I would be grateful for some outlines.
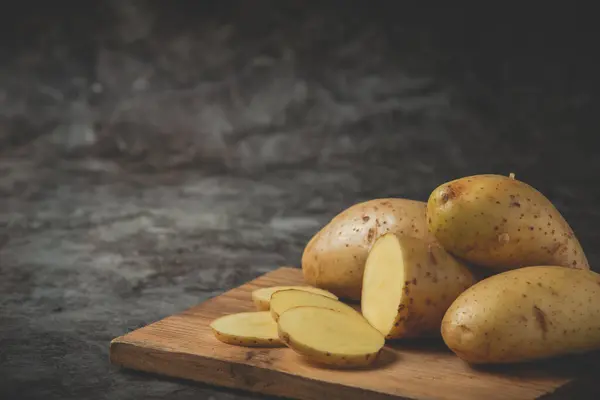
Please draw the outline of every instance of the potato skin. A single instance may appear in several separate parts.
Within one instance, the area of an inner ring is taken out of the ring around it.
[[[412,200],[393,198],[371,200],[353,205],[336,216],[309,241],[302,255],[302,268],[305,281],[310,285],[327,290],[344,299],[360,300],[362,288],[362,278],[365,262],[369,251],[377,238],[389,232],[407,235],[433,242],[434,238],[427,229],[426,217],[426,203]]]
[[[475,364],[523,362],[600,349],[600,275],[592,271],[565,268],[560,266],[534,266],[500,273],[480,282],[463,292],[447,311],[441,325],[442,337],[449,348],[465,361]]]
[[[469,262],[497,271],[503,271],[531,265],[552,265],[589,270],[589,264],[582,248],[569,225],[558,211],[546,197],[534,188],[520,181],[500,175],[477,175],[454,180],[444,184],[435,189],[430,196],[427,207],[427,218],[429,229],[447,251]]]

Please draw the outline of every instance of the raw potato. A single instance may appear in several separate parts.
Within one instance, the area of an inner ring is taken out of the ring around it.
[[[270,310],[272,318],[277,321],[284,312],[292,308],[302,306],[312,306],[331,309],[349,315],[362,318],[360,313],[350,306],[330,297],[315,293],[296,289],[276,291],[272,296]]]
[[[476,175],[455,180],[444,184],[435,189],[429,198],[427,210],[429,229],[447,251],[470,262],[499,271],[534,265],[555,265],[589,270],[588,262],[583,250],[569,225],[549,200],[537,190],[526,184],[510,177],[495,175]]]
[[[468,268],[459,262],[438,245],[428,243],[411,237],[386,234],[377,240],[368,257],[365,268],[361,306],[363,314],[367,321],[389,339],[425,336],[439,336],[441,322],[445,312],[459,295],[476,281]]]
[[[426,203],[412,200],[389,198],[387,199],[378,199],[356,204],[337,215],[308,242],[302,257],[302,268],[305,281],[309,284],[329,291],[342,298],[360,300],[364,265],[369,251],[377,238],[388,232],[403,234],[431,241],[436,241],[428,231],[425,215]]]
[[[442,333],[445,344],[461,358],[470,363],[503,363],[528,361],[600,349],[600,275],[592,271],[572,269],[556,266],[534,266],[501,273],[479,282],[459,296],[446,313],[442,323]]]
[[[270,311],[270,302],[272,294],[278,291],[282,290],[293,289],[307,291],[323,295],[337,300],[337,296],[327,291],[309,286],[273,286],[275,287],[270,287],[258,289],[252,292],[252,299],[254,304],[258,311]]]
[[[245,312],[223,316],[213,321],[210,325],[217,339],[225,343],[241,346],[252,347],[277,347],[283,345],[279,339],[277,324],[273,320],[269,312]]]
[[[384,337],[364,320],[333,310],[316,307],[297,307],[284,312],[278,321],[279,333],[281,340],[296,352],[316,362],[328,365],[342,367],[357,367],[370,365],[374,362],[384,345],[385,341]]]

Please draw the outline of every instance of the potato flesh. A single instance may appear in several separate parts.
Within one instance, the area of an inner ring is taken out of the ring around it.
[[[463,293],[448,310],[442,322],[442,336],[448,347],[464,360],[471,363],[501,363],[522,362],[600,349],[600,275],[592,271],[572,269],[556,266],[534,266],[501,273],[481,281]]]
[[[258,311],[270,311],[270,302],[272,294],[278,291],[283,290],[287,290],[291,289],[307,291],[323,295],[337,300],[337,296],[327,291],[309,286],[275,286],[271,287],[263,288],[252,291],[252,297],[253,301]]]
[[[281,346],[282,344],[279,339],[277,324],[272,318],[269,312],[247,312],[227,315],[214,320],[210,325],[217,339],[225,343],[241,346],[256,347],[268,347]]]
[[[277,321],[280,315],[292,308],[302,306],[311,306],[331,309],[349,315],[362,317],[359,312],[358,312],[350,306],[332,298],[315,293],[294,289],[276,291],[271,298],[271,314],[273,319]]]
[[[359,318],[333,310],[307,306],[293,308],[283,313],[278,322],[280,339],[295,351],[315,361],[329,365],[350,367],[368,365],[374,362],[385,343],[384,337],[363,319]]]
[[[388,335],[392,328],[398,313],[398,308],[401,303],[404,278],[403,253],[394,235],[386,235],[377,241],[370,254],[365,267],[361,305],[362,312],[369,323],[384,335]]]

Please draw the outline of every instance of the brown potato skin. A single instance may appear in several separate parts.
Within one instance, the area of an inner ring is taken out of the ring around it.
[[[569,225],[559,212],[545,196],[531,186],[512,178],[498,175],[477,175],[454,180],[440,186],[433,191],[428,201],[427,218],[429,229],[444,248],[451,253],[467,261],[497,272],[533,265],[554,265],[580,269],[589,269],[588,261],[580,244]]]
[[[393,198],[382,198],[356,204],[337,215],[310,240],[305,248],[302,258],[302,268],[305,281],[310,285],[327,290],[344,299],[360,300],[362,288],[362,277],[367,256],[376,239],[389,232],[411,236],[435,243],[435,238],[428,231],[426,220],[426,203],[412,200]]]
[[[560,266],[534,266],[500,273],[477,283],[459,296],[445,314],[441,326],[442,337],[448,347],[462,359],[472,364],[524,362],[600,349],[600,275],[592,271],[565,268]]]

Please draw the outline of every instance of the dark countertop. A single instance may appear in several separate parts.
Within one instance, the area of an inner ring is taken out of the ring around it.
[[[282,265],[299,265],[301,250],[311,235],[333,215],[354,203],[371,198],[393,196],[425,200],[432,189],[447,180],[472,173],[514,173],[546,194],[564,214],[583,244],[592,265],[598,265],[600,162],[592,140],[598,131],[597,66],[591,60],[592,37],[585,23],[569,19],[568,9],[547,18],[522,11],[497,23],[487,14],[473,19],[460,10],[386,9],[339,1],[321,7],[304,2],[260,2],[170,7],[114,2],[94,6],[73,4],[65,12],[46,5],[1,16],[3,25],[14,32],[0,43],[0,305],[0,397],[26,399],[230,399],[253,398],[248,394],[123,371],[108,364],[108,343],[114,337],[180,311]]]

